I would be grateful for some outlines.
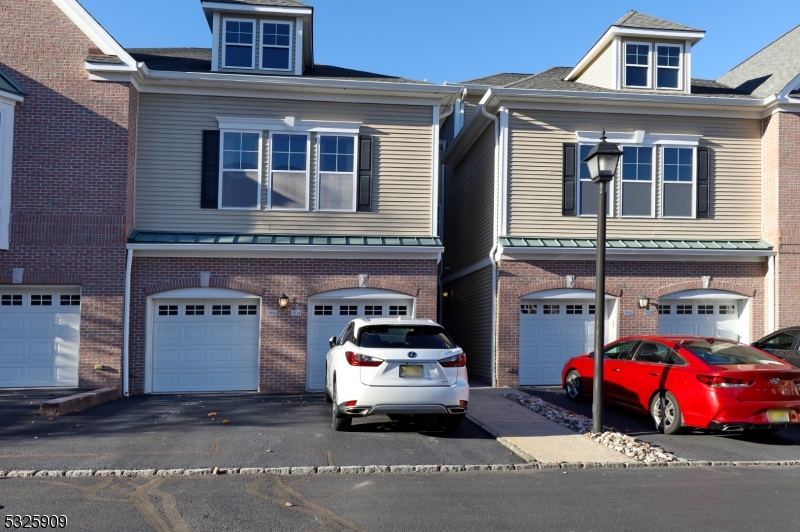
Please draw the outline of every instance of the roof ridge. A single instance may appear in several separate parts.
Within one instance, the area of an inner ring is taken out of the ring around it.
[[[613,24],[614,26],[621,25],[629,19],[634,15],[638,13],[640,13],[634,10],[629,10],[624,16],[615,23]]]

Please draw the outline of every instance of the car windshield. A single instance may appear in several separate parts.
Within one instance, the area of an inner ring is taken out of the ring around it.
[[[728,341],[712,340],[695,340],[681,345],[703,361],[710,365],[749,364],[757,364],[782,365],[782,363],[772,358],[760,351],[749,346]]]
[[[358,342],[359,347],[376,348],[394,348],[435,349],[454,349],[454,344],[442,327],[437,326],[387,325],[371,325],[360,328]]]

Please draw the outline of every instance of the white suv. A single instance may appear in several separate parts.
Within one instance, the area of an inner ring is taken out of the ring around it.
[[[332,425],[336,431],[348,430],[353,418],[385,413],[391,417],[419,414],[436,414],[447,431],[457,430],[467,411],[469,388],[466,367],[466,356],[461,348],[457,347],[441,325],[427,319],[373,319],[359,318],[350,322],[338,337],[332,337],[326,359],[326,401],[332,402]]]

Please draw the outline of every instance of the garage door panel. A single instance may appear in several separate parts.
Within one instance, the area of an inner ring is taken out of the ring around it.
[[[25,332],[25,319],[21,317],[14,317],[3,315],[0,321],[0,332],[5,333],[10,333],[15,332],[21,334]]]
[[[78,378],[78,367],[56,367],[56,380],[59,386],[68,386],[72,382],[77,382]]]
[[[562,350],[560,346],[543,346],[541,349],[541,354],[540,359],[545,360],[559,359],[563,356],[562,354]]]
[[[27,370],[27,380],[30,382],[49,382],[53,380],[53,368],[50,366],[43,367],[41,366],[29,366]]]
[[[30,317],[28,324],[28,331],[32,333],[54,333],[57,329],[54,317],[50,316],[44,316],[42,317]]]
[[[740,312],[737,305],[730,300],[674,300],[662,299],[659,303],[659,334],[677,334],[694,335],[706,337],[721,337],[736,340],[740,340],[739,327]]]
[[[241,300],[210,300],[194,299],[168,301],[173,314],[155,316],[156,331],[153,348],[152,373],[152,392],[229,391],[258,390],[258,359],[259,319],[258,312],[239,315],[236,311]],[[197,313],[200,308],[205,309],[202,314]],[[247,300],[248,304],[252,306],[252,300]]]
[[[48,342],[29,342],[28,347],[28,358],[32,359],[41,358],[49,359],[53,357],[54,346],[53,341]]]
[[[12,341],[4,343],[0,343],[0,360],[4,357],[22,357],[24,354],[24,343],[20,341]]]
[[[17,387],[22,385],[23,381],[23,369],[20,367],[14,367],[0,366],[0,386],[9,387]]]

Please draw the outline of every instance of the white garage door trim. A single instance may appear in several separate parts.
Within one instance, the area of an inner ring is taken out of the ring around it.
[[[708,289],[682,291],[660,296],[659,305],[669,304],[673,305],[685,302],[695,305],[694,311],[697,305],[704,303],[714,305],[715,316],[718,311],[718,302],[736,303],[739,314],[737,322],[737,330],[738,340],[743,343],[751,343],[751,302],[749,297],[733,292]],[[659,314],[659,332],[662,318]]]
[[[81,287],[20,285],[0,287],[0,388],[69,387],[77,387],[79,383],[79,365],[81,302]]]
[[[148,296],[146,308],[146,333],[145,372],[145,393],[153,393],[153,359],[154,333],[156,306],[159,300],[180,299],[223,299],[250,300],[257,301],[259,306],[259,323],[258,346],[259,360],[261,348],[260,341],[261,336],[260,331],[261,325],[260,321],[261,313],[261,298],[255,295],[234,290],[215,288],[188,288],[169,291]]]
[[[588,327],[594,320],[588,317],[589,305],[594,305],[595,299],[595,291],[571,289],[556,289],[529,294],[520,298],[519,303],[519,379],[520,385],[550,385],[557,384],[560,379],[560,371],[564,361],[568,358],[582,353],[561,353],[562,360],[558,360],[556,366],[548,367],[543,364],[538,365],[538,373],[533,365],[529,366],[527,358],[534,356],[526,351],[527,334],[534,329],[525,328],[523,321],[545,316],[543,305],[559,305],[559,317],[555,320],[564,321],[570,319],[565,316],[572,314],[566,306],[576,305],[582,307],[578,313],[582,316],[583,326]],[[614,341],[618,336],[618,299],[613,296],[606,294],[606,315],[605,342]],[[586,328],[584,339],[580,351],[591,350],[594,340],[593,326],[590,330]],[[525,314],[533,310],[524,306],[536,306],[536,314]],[[541,374],[541,369],[550,369],[548,378]]]
[[[327,341],[331,336],[338,335],[349,321],[358,317],[364,317],[363,312],[366,305],[380,305],[385,306],[380,317],[394,317],[391,313],[391,307],[406,307],[404,316],[414,318],[416,310],[416,298],[409,295],[382,289],[365,288],[336,290],[315,295],[309,298],[307,317],[306,389],[310,391],[321,391],[324,387],[324,365]],[[358,309],[357,314],[339,315],[342,305]],[[325,312],[332,313],[316,317],[316,306],[325,307]],[[327,324],[320,322],[328,319],[332,322]]]

